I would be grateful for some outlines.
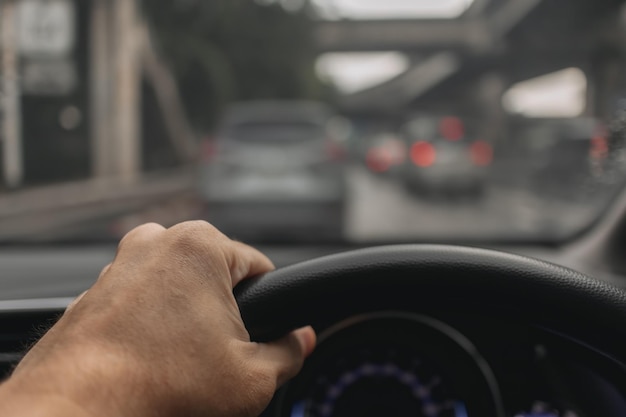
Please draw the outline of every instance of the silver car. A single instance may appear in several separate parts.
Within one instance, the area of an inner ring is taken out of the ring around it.
[[[346,189],[344,171],[345,151],[338,140],[331,135],[330,123],[333,113],[325,106],[316,102],[294,101],[263,101],[234,104],[225,114],[216,137],[210,144],[209,158],[205,158],[200,168],[200,193],[206,204],[207,219],[227,233],[239,238],[252,239],[258,238],[269,239],[322,237],[337,238],[342,236]]]

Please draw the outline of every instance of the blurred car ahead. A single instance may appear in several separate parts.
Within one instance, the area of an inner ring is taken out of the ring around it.
[[[206,145],[204,161],[200,165],[200,194],[206,203],[207,219],[227,233],[237,238],[269,240],[323,238],[333,239],[342,237],[346,194],[346,183],[344,171],[345,150],[341,142],[331,136],[333,115],[327,107],[319,103],[300,101],[262,101],[235,104],[226,112],[216,138]]]
[[[470,195],[477,196],[482,194],[486,185],[488,170],[493,160],[493,149],[491,144],[486,141],[474,138],[467,130],[464,122],[460,118],[449,116],[443,117],[421,116],[412,119],[403,127],[403,135],[406,142],[408,156],[404,165],[403,174],[403,182],[410,191],[422,195]]]

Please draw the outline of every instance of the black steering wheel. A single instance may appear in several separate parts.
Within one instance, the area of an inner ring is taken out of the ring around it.
[[[325,326],[357,314],[388,310],[422,312],[432,309],[488,314],[523,321],[574,339],[607,355],[622,364],[626,364],[626,295],[622,290],[563,267],[530,258],[490,250],[440,245],[398,245],[352,251],[308,261],[274,271],[261,277],[245,281],[234,290],[245,323],[253,339],[260,341],[272,339],[303,325]]]

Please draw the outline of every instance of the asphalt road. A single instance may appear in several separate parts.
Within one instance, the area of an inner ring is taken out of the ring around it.
[[[531,239],[565,235],[584,226],[597,214],[598,206],[604,199],[579,199],[575,201],[536,195],[523,186],[505,182],[493,182],[488,185],[483,195],[475,198],[456,196],[438,197],[419,195],[407,191],[400,178],[373,175],[362,166],[353,166],[348,171],[348,200],[344,236],[351,242],[442,241]],[[202,217],[202,204],[191,188],[179,193],[172,193],[160,199],[148,199],[142,207],[138,201],[130,211],[113,211],[105,205],[88,205],[88,215],[84,219],[75,212],[67,213],[71,217],[62,221],[57,231],[47,227],[41,237],[48,241],[53,241],[57,238],[67,240],[106,240],[115,241],[135,226],[147,222],[155,222],[168,226],[184,220]],[[16,233],[20,230],[25,230],[33,240],[37,240],[37,222],[45,221],[48,216],[43,212],[36,218],[28,217],[11,219],[10,229]]]
[[[497,240],[524,238],[532,239],[542,236],[569,233],[587,224],[597,211],[596,200],[584,203],[535,194],[526,188],[505,183],[489,182],[483,195],[476,197],[464,196],[418,195],[408,191],[398,177],[385,177],[372,175],[364,169],[356,168],[350,171],[350,194],[346,230],[347,237],[353,241],[436,240],[462,240],[466,239]]]
[[[415,241],[513,240],[522,239],[537,239],[566,236],[588,224],[598,212],[600,205],[605,203],[606,199],[590,198],[565,199],[560,196],[538,195],[529,190],[527,185],[502,180],[502,175],[496,174],[480,197],[454,196],[432,196],[420,195],[410,192],[404,187],[400,178],[374,175],[361,166],[353,166],[348,171],[348,198],[344,235],[348,241],[360,243],[374,242]],[[174,198],[118,218],[106,226],[119,237],[136,225],[149,221],[154,221],[166,225],[201,216],[200,203],[187,193],[183,198]]]

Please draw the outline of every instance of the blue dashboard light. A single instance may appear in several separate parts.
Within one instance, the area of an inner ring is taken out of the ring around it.
[[[464,403],[462,402],[456,402],[454,407],[455,413],[455,417],[468,417],[468,414]]]
[[[295,403],[292,407],[291,413],[291,417],[305,417],[305,403],[304,401],[300,401]]]

